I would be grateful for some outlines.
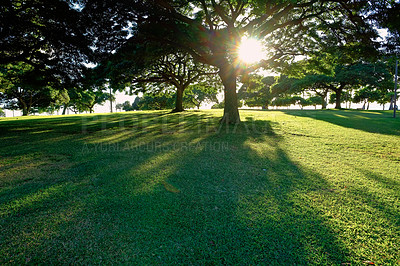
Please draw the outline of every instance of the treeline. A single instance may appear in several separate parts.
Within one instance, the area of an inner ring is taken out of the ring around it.
[[[393,60],[378,60],[374,62],[366,62],[354,61],[347,64],[335,64],[327,59],[334,56],[332,54],[323,56],[323,58],[315,56],[297,62],[287,67],[280,76],[263,77],[259,75],[249,75],[244,82],[238,93],[239,98],[242,104],[251,107],[261,107],[266,109],[270,106],[279,107],[287,107],[293,105],[297,105],[302,108],[308,106],[321,106],[322,110],[326,108],[328,103],[334,104],[337,109],[342,108],[342,104],[346,102],[346,107],[350,108],[352,103],[362,103],[362,109],[369,109],[370,102],[375,102],[382,105],[383,110],[386,103],[390,103],[389,109],[394,109],[394,86],[393,77],[394,75]]]
[[[175,110],[174,107],[176,107],[176,93],[170,92],[161,92],[163,93],[152,94],[144,93],[141,97],[137,96],[132,104],[128,101],[123,102],[116,105],[117,110],[131,111],[136,110],[162,110],[171,109]],[[198,86],[192,84],[184,93],[182,99],[182,106],[185,108],[195,108],[200,109],[201,105],[205,103],[209,103],[218,102],[217,95],[218,91],[213,88],[212,89]]]
[[[336,64],[328,62],[327,58],[334,55],[314,56],[289,65],[282,69],[282,74],[278,76],[263,76],[256,74],[247,75],[240,80],[242,84],[238,91],[238,107],[259,107],[265,109],[272,107],[288,107],[296,105],[302,108],[309,106],[326,108],[327,104],[335,104],[335,108],[342,108],[342,104],[346,102],[346,107],[350,108],[352,103],[363,103],[362,109],[368,109],[371,102],[379,103],[385,108],[385,103],[390,103],[389,110],[394,108],[393,60],[378,60],[374,62],[360,62],[354,61],[349,64]],[[1,84],[4,88],[1,94],[5,109],[14,110],[22,110],[24,115],[45,112],[49,113],[60,112],[64,115],[67,110],[74,113],[93,112],[95,105],[115,100],[114,93],[119,89],[111,88],[110,82],[99,85],[91,81],[66,89],[59,89],[56,83],[47,81],[24,64],[9,66],[1,72]],[[215,103],[212,108],[224,108],[224,102],[219,103],[217,96],[223,86],[215,76],[210,75],[205,79],[194,85],[189,82],[178,98],[179,91],[164,81],[145,82],[135,85],[137,89],[131,92],[142,94],[132,104],[127,102],[115,105],[117,110],[156,110],[169,109],[177,111],[189,108],[199,108],[204,103]],[[3,117],[5,112],[0,112]],[[94,76],[93,71],[89,74]]]

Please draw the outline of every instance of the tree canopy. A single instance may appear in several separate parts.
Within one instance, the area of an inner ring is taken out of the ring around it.
[[[120,27],[131,23],[133,35],[140,34],[148,41],[158,42],[164,46],[178,47],[189,54],[198,62],[215,67],[219,70],[218,74],[224,86],[225,99],[224,116],[222,121],[229,123],[235,123],[240,121],[236,89],[237,80],[238,76],[251,72],[261,67],[269,68],[280,61],[296,55],[304,54],[308,49],[314,49],[326,32],[333,31],[342,43],[361,39],[370,40],[373,33],[371,29],[361,18],[361,13],[366,2],[342,1],[235,1],[231,0],[211,1],[204,0],[188,1],[177,0],[173,1],[162,0],[141,2],[133,0],[128,7],[123,1],[111,1],[100,8],[98,4],[88,0],[83,11],[93,15],[95,11],[101,9],[105,17],[115,19]],[[245,35],[259,39],[268,48],[269,52],[263,60],[251,65],[243,63],[238,57],[238,49],[241,39]],[[105,21],[106,34],[99,33],[98,39],[109,39],[107,34],[112,27],[109,21]]]

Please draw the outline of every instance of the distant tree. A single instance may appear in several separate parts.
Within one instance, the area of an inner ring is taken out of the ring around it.
[[[162,93],[153,95],[149,94],[144,94],[142,98],[141,96],[139,103],[138,104],[140,110],[164,110],[173,108],[175,102],[174,95],[172,94],[165,93]]]
[[[285,97],[277,97],[272,101],[271,105],[278,107],[289,107],[291,105],[296,103],[296,98],[290,97],[291,96],[287,96]]]
[[[53,99],[58,93],[54,91],[54,85],[56,85],[57,81],[50,82],[46,78],[43,70],[35,69],[31,64],[22,63],[15,64],[9,64],[0,66],[0,100],[10,106],[16,106],[23,111],[24,116],[28,115],[32,110],[32,108],[46,107],[49,106]]]
[[[0,117],[5,117],[6,115],[2,108],[0,106]]]
[[[308,100],[310,103],[310,105],[313,105],[316,110],[317,106],[318,105],[325,105],[323,104],[327,105],[326,104],[325,98],[324,100],[321,96],[311,96]]]
[[[224,107],[224,102],[220,102],[222,103],[217,103],[212,106],[211,109],[223,109]]]
[[[331,94],[330,92],[329,99],[329,104],[335,104],[335,106],[337,105],[338,101],[337,97],[336,92],[332,92]],[[342,97],[340,99],[340,104],[345,103],[345,99],[346,98]]]
[[[133,109],[131,103],[128,101],[126,101],[121,105],[123,110],[126,111],[132,111]]]
[[[110,99],[110,95],[107,91],[106,92],[104,87],[96,87],[94,88],[92,87],[87,89],[80,92],[79,93],[80,98],[79,96],[77,103],[78,109],[84,111],[88,111],[91,113],[95,112],[94,111],[94,106],[97,104],[102,104],[108,100]]]
[[[297,95],[293,96],[291,97],[293,98],[291,98],[294,104],[295,104],[299,105],[302,110],[303,110],[304,107],[312,105],[312,104],[309,100]]]
[[[365,110],[363,109],[369,110],[369,108],[370,102],[377,101],[379,98],[379,92],[368,86],[356,91],[354,97],[353,96],[353,101],[354,103],[358,103],[363,102],[363,105],[362,109]]]
[[[141,98],[137,96],[136,97],[133,103],[132,104],[132,109],[134,110],[138,110],[140,109],[139,105]]]
[[[321,100],[322,109],[326,109],[327,105],[326,100],[329,90],[335,89],[332,85],[333,81],[333,77],[321,74],[319,75],[307,75],[302,78],[299,79],[294,81],[292,85],[292,90],[297,91],[295,92],[308,91],[315,93],[322,101]]]
[[[186,91],[184,96],[185,100],[185,102],[190,102],[199,109],[200,109],[201,104],[205,102],[218,102],[217,95],[218,92],[215,87],[207,86],[205,86],[201,84],[196,84],[198,85],[191,85]]]
[[[119,103],[117,105],[116,103],[116,108],[117,112],[119,110],[120,112],[123,108],[123,104]]]
[[[385,65],[379,62],[375,63],[369,63],[359,62],[351,65],[343,65],[339,64],[334,67],[331,74],[305,74],[298,78],[289,78],[283,75],[279,80],[279,82],[272,87],[272,92],[276,95],[286,95],[297,94],[304,91],[310,91],[321,97],[323,100],[322,109],[326,108],[325,98],[330,90],[330,103],[335,103],[335,108],[340,109],[341,107],[341,103],[351,99],[351,95],[349,93],[346,97],[346,90],[349,91],[368,86],[377,90],[388,90],[392,85],[392,78]]]
[[[243,80],[243,84],[238,92],[238,98],[243,101],[244,105],[251,107],[261,107],[266,110],[271,103],[273,95],[271,91],[271,87],[276,81],[276,77],[272,76],[263,77],[263,76],[253,74],[248,76]]]
[[[380,97],[377,99],[377,103],[381,104],[383,109],[384,111],[385,109],[385,104],[388,103],[393,103],[394,93],[395,92],[384,92],[380,91]]]
[[[52,97],[51,96],[52,100],[48,106],[43,106],[36,108],[39,113],[43,113],[46,112],[50,114],[55,114],[53,113],[57,112],[63,107],[70,102],[70,98],[66,89],[62,89],[64,90],[53,90],[51,91]]]

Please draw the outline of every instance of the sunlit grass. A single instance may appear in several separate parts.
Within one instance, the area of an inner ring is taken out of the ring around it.
[[[267,265],[299,264],[358,265],[370,260],[377,264],[400,264],[400,120],[393,120],[389,112],[333,111],[241,111],[242,125],[222,127],[218,124],[222,110],[190,111],[180,114],[169,114],[165,111],[72,116],[36,117],[5,119],[0,120],[2,146],[0,150],[0,264],[7,264],[165,264],[255,264]]]

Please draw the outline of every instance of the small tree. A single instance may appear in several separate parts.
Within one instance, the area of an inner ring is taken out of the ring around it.
[[[238,98],[243,101],[244,105],[251,107],[262,107],[262,109],[268,109],[274,94],[271,93],[271,87],[276,81],[276,77],[272,76],[263,77],[259,75],[253,74],[254,75],[249,75],[243,80],[243,84],[238,92]]]
[[[121,105],[123,110],[126,111],[132,111],[133,109],[131,103],[128,101],[126,101],[122,104]]]
[[[296,103],[296,99],[293,99],[293,97],[287,96],[285,97],[279,97],[275,98],[272,102],[272,105],[278,107],[285,107],[289,108],[289,106]]]
[[[311,96],[311,97],[307,99],[309,100],[311,104],[309,105],[313,105],[316,110],[317,106],[318,105],[323,105],[324,103],[326,104],[325,100],[320,96]]]
[[[140,110],[163,110],[172,108],[174,105],[174,95],[172,94],[165,93],[161,93],[159,94],[153,94],[155,95],[149,94],[144,94],[142,98],[141,96],[139,103],[138,104]]]
[[[191,85],[187,90],[185,93],[184,98],[185,98],[185,102],[190,102],[199,109],[202,103],[206,102],[210,103],[211,102],[218,102],[217,95],[217,90],[213,87],[209,86],[205,86],[201,84],[196,84],[198,85]]]
[[[120,112],[123,108],[123,104],[119,103],[117,105],[116,103],[116,108],[117,112],[119,110]]]
[[[11,64],[0,66],[0,84],[1,88],[0,93],[0,100],[11,106],[16,106],[23,111],[23,115],[26,116],[35,108],[45,108],[49,106],[53,99],[58,94],[52,86],[57,85],[56,79],[51,82],[45,78],[44,70],[38,69],[27,63],[20,62],[17,64]]]

